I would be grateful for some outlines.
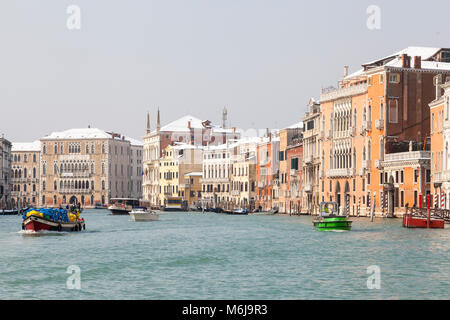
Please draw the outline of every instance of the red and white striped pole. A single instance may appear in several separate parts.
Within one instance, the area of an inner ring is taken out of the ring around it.
[[[445,208],[445,195],[443,191],[441,191],[441,205],[440,207],[441,209]]]

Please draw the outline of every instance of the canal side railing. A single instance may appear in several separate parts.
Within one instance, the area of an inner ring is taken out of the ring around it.
[[[434,208],[430,208],[430,218],[443,219],[446,223],[450,223],[450,210],[448,209]],[[412,207],[410,208],[406,207],[406,214],[410,214],[414,217],[428,218],[427,217],[427,210],[426,208],[422,208]]]

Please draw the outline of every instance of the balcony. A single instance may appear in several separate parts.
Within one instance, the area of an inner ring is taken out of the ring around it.
[[[351,127],[349,130],[349,134],[351,137],[355,137],[356,133],[356,129],[355,127]]]
[[[327,139],[332,139],[333,137],[333,131],[332,130],[328,130],[327,133]]]
[[[320,132],[319,130],[318,137],[319,140],[323,140],[324,138],[324,132],[322,129]]]
[[[375,168],[380,169],[382,168],[382,161],[381,161],[377,159],[376,161],[375,159]]]
[[[310,183],[305,183],[303,187],[304,191],[307,192],[312,192],[313,190],[313,185]]]
[[[347,177],[352,176],[355,174],[355,170],[352,168],[343,168],[339,169],[331,169],[327,171],[327,176],[328,178]]]
[[[371,122],[369,121],[363,121],[363,123],[360,127],[360,131],[359,129],[360,135],[364,135],[366,131],[371,131]]]
[[[335,88],[326,90],[322,90],[322,92],[320,96],[320,103],[328,101],[336,100],[341,98],[364,94],[366,92],[367,92],[368,87],[367,83],[366,83],[358,85],[342,88]]]
[[[61,178],[89,178],[93,176],[89,171],[83,171],[81,172],[62,172],[60,175]]]
[[[297,175],[297,171],[299,170],[294,169],[290,169],[290,176],[296,176]]]
[[[313,162],[313,156],[311,155],[306,155],[304,158],[304,163],[307,164],[312,164]]]
[[[442,172],[437,172],[433,174],[433,183],[440,183],[450,181],[450,171],[444,171]]]
[[[381,130],[383,129],[384,125],[384,120],[382,119],[378,119],[376,120],[375,121],[375,125],[376,129]]]
[[[413,151],[409,152],[401,152],[397,153],[385,154],[384,161],[380,161],[380,165],[384,167],[395,166],[419,165],[420,166],[428,164],[429,165],[431,157],[430,156],[430,151]]]
[[[385,154],[385,162],[392,161],[413,160],[422,159],[429,160],[430,158],[430,151],[412,151],[410,152],[403,152],[397,153]]]
[[[371,161],[369,160],[363,160],[362,163],[362,168],[365,169],[369,170],[371,167]]]
[[[240,195],[240,191],[238,190],[232,190],[231,195],[234,196],[239,196]]]
[[[59,190],[59,193],[64,194],[90,194],[94,192],[94,190],[92,189],[83,189],[67,188],[63,188]]]

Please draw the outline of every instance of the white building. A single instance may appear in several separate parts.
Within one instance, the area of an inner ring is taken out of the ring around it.
[[[31,143],[24,143],[16,142],[12,143],[11,170],[11,196],[14,204],[19,204],[23,207],[30,206],[38,206],[40,195],[40,154],[41,148],[40,141],[38,140]]]
[[[79,203],[85,207],[93,207],[96,203],[108,204],[111,198],[130,197],[137,194],[132,192],[132,185],[136,186],[138,168],[137,161],[140,161],[140,146],[132,143],[120,134],[109,132],[94,128],[81,128],[52,133],[40,139],[41,147],[40,180],[41,184],[40,191],[41,198],[40,205],[54,207],[71,203]],[[132,157],[132,148],[135,152]]]
[[[228,129],[213,125],[210,120],[201,120],[190,115],[185,116],[161,127],[160,122],[160,113],[158,109],[155,131],[150,129],[150,118],[147,113],[147,120],[146,133],[143,138],[144,144],[144,163],[143,192],[143,198],[149,201],[152,206],[158,207],[160,204],[160,190],[159,177],[160,165],[159,161],[162,156],[162,152],[168,145],[172,145],[176,143],[184,143],[197,146],[216,145],[225,143],[229,139],[237,139],[240,135],[234,129]]]
[[[4,138],[0,138],[0,208],[9,208],[11,204],[10,203],[10,196],[11,186],[10,182],[11,166],[11,143]]]

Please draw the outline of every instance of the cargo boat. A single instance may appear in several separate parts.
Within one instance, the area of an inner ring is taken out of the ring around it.
[[[79,211],[78,214],[74,211],[70,212],[77,218],[73,220],[65,219],[57,219],[55,214],[44,214],[39,211],[41,210],[31,210],[33,211],[24,213],[24,219],[22,223],[22,230],[35,231],[35,232],[44,231],[54,231],[63,232],[80,231],[85,230],[85,222],[83,218],[79,218]],[[60,213],[60,217],[68,213],[64,210],[54,210]]]

